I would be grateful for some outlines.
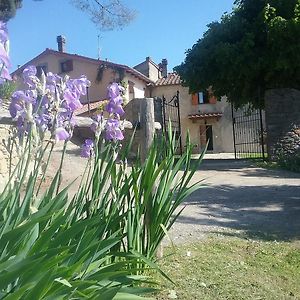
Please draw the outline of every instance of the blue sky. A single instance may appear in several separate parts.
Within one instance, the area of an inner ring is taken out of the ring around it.
[[[162,58],[167,58],[169,63],[169,70],[183,61],[185,56],[185,51],[193,45],[203,34],[206,30],[206,25],[211,22],[219,20],[223,13],[231,11],[234,0],[124,0],[125,4],[137,11],[137,15],[134,21],[128,26],[120,30],[100,32],[84,13],[78,10],[71,5],[69,0],[45,0],[41,1],[23,0],[23,6],[17,13],[16,17],[8,22],[10,38],[10,53],[12,61],[12,71],[19,65],[23,64],[48,48],[57,50],[56,36],[61,34],[65,35],[67,42],[67,52],[97,58],[98,48],[97,36],[100,35],[101,59],[107,59],[114,62],[133,66],[143,61],[148,55],[158,64]]]

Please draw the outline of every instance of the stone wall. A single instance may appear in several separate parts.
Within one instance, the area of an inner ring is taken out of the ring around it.
[[[5,183],[8,181],[9,173],[9,162],[10,156],[4,144],[5,141],[7,143],[11,126],[7,125],[0,124],[0,174],[0,190],[1,192],[4,187]],[[16,157],[13,157],[13,159],[12,163],[15,163]]]
[[[276,89],[272,90],[267,90],[265,97],[266,118],[267,128],[267,137],[268,155],[271,160],[275,158],[275,154],[280,146],[280,141],[285,140],[290,134],[295,127],[300,127],[300,91],[295,89]]]

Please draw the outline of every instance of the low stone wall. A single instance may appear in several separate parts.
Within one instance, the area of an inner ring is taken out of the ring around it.
[[[9,139],[9,133],[11,128],[12,127],[8,125],[4,125],[0,124],[0,136],[1,140],[0,147],[0,191],[2,190],[9,177],[9,165],[10,155],[7,149],[6,148],[4,143],[7,143],[8,137]],[[12,163],[13,161],[14,163],[15,157],[14,156]]]
[[[267,137],[268,155],[271,160],[275,159],[280,147],[281,147],[281,142],[291,138],[291,135],[295,135],[294,128],[300,128],[300,91],[295,89],[275,89],[273,90],[267,90],[265,97],[266,120],[267,128]],[[293,145],[296,147],[300,147],[300,145]],[[296,141],[298,139],[293,139]]]

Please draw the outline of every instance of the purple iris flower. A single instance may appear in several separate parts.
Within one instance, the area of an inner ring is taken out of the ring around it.
[[[121,95],[121,94],[124,90],[124,88],[120,85],[117,83],[113,83],[109,85],[107,89],[108,91],[108,98],[113,99],[111,98],[115,98]]]
[[[30,88],[34,88],[36,87],[36,83],[39,81],[36,75],[37,71],[36,67],[34,66],[29,66],[23,70],[23,79],[24,83],[28,85]]]
[[[82,107],[83,106],[80,101],[80,96],[86,94],[86,90],[89,85],[90,87],[90,83],[85,76],[81,76],[81,78],[79,79],[69,79],[66,84],[67,88],[65,89],[64,94],[63,96],[66,102],[66,106],[71,110],[73,111]]]
[[[92,155],[93,151],[94,144],[93,140],[89,139],[86,139],[84,144],[82,145],[81,152],[81,157],[89,158]]]
[[[111,119],[108,119],[105,126],[106,132],[105,138],[108,140],[112,140],[114,141],[119,140],[123,140],[124,138],[123,134],[120,128],[120,121],[117,119],[109,118]]]
[[[5,66],[8,67],[10,66],[10,61],[6,48],[5,50],[5,45],[1,43],[0,44],[0,59]]]
[[[68,81],[67,86],[71,89],[73,90],[80,95],[86,95],[86,90],[91,84],[90,82],[85,75],[83,75],[78,79],[73,79]]]
[[[93,121],[93,122],[90,127],[93,132],[97,134],[95,135],[100,135],[103,129],[105,128],[103,128],[104,120],[102,112],[101,114],[98,114],[92,117]]]
[[[36,115],[35,118],[36,125],[44,132],[48,129],[49,129],[52,119],[52,117],[47,113],[43,113]]]
[[[9,73],[8,69],[10,66],[10,60],[8,54],[8,35],[6,23],[0,21],[0,84],[2,83],[6,80],[10,80],[12,79]]]
[[[58,127],[57,129],[56,127],[55,134],[55,139],[59,141],[64,141],[70,138],[70,134],[66,131],[66,129],[62,127]]]
[[[77,79],[63,79],[59,76],[50,72],[46,74],[46,90],[40,88],[40,82],[36,75],[37,71],[36,66],[29,66],[24,69],[23,74],[24,83],[28,85],[29,89],[22,91],[16,91],[12,96],[11,103],[9,109],[12,117],[17,119],[17,124],[20,136],[29,131],[33,121],[40,132],[50,131],[52,137],[57,141],[64,141],[70,139],[71,135],[71,130],[75,125],[75,120],[73,117],[74,110],[82,107],[80,100],[80,96],[85,94],[87,86],[91,84],[84,75]],[[1,24],[0,26],[0,41],[1,39]]]
[[[49,92],[55,93],[56,85],[60,83],[61,79],[61,77],[56,74],[51,73],[53,72],[48,72],[46,76],[46,87],[51,91]]]
[[[0,77],[0,84],[4,83],[7,80],[12,80],[12,78],[9,73],[8,68],[3,65],[2,67],[2,71]]]
[[[12,94],[11,102],[9,108],[10,113],[12,118],[14,118],[17,116],[17,112],[19,111],[23,111],[25,108],[25,103],[30,103],[34,104],[36,101],[36,97],[35,99],[36,94],[29,91],[17,91]]]
[[[125,112],[122,106],[123,100],[121,96],[117,96],[116,98],[112,98],[106,106],[106,111],[110,113],[110,114],[112,113],[120,115],[124,115],[125,113]]]
[[[6,43],[4,42],[8,41],[8,35],[7,24],[2,21],[0,21],[0,42],[2,43]]]
[[[64,93],[64,98],[66,101],[68,109],[69,108],[73,111],[82,107],[83,106],[80,101],[79,99],[80,97],[80,93],[79,95],[76,91],[69,89],[71,88],[67,88]]]
[[[9,111],[12,118],[15,118],[17,115],[18,110],[19,112],[18,106],[11,102],[9,106]]]

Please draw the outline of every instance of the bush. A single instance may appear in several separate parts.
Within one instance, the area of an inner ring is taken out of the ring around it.
[[[276,146],[275,157],[281,167],[296,172],[300,172],[300,126],[294,125],[292,128],[286,135]]]

